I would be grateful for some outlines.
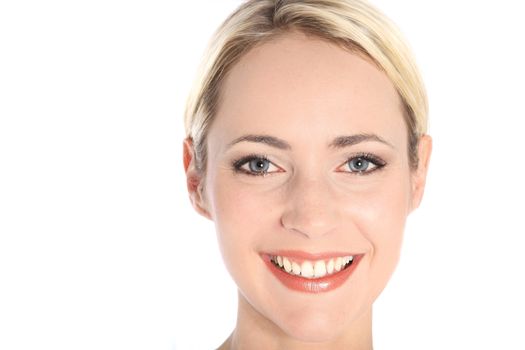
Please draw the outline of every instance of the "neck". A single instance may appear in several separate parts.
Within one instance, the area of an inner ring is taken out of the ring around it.
[[[351,349],[354,350],[372,350],[372,310],[370,309],[350,324],[344,332],[335,338],[323,343],[306,343],[293,338],[283,332],[278,326],[261,314],[250,305],[243,296],[239,293],[237,322],[236,327],[228,339],[221,346],[218,350],[232,350],[251,349],[256,350],[260,349],[269,350],[279,349],[296,350],[306,350],[310,349],[323,350]]]

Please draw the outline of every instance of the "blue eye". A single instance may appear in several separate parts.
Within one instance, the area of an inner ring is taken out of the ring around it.
[[[283,171],[269,160],[265,156],[255,155],[250,155],[237,160],[232,163],[233,169],[236,172],[243,173],[249,175],[257,176],[258,175],[262,176]]]
[[[343,172],[353,173],[359,175],[363,174],[367,174],[384,167],[387,164],[383,160],[373,155],[369,154],[364,154],[355,156],[347,160],[343,165],[344,169]]]
[[[369,161],[361,157],[357,157],[359,158],[353,158],[348,161],[348,165],[349,169],[353,172],[364,172],[368,170],[370,166],[374,167],[376,166]]]
[[[248,162],[249,170],[255,173],[263,173],[267,172],[268,168],[270,167],[270,163],[268,160],[261,158],[257,159],[253,159]]]

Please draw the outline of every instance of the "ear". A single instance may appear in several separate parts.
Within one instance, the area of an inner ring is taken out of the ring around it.
[[[188,191],[190,200],[194,208],[198,213],[211,220],[211,216],[209,212],[205,198],[203,194],[204,182],[203,174],[196,168],[194,147],[193,146],[193,140],[189,137],[183,141],[183,163],[185,171]]]
[[[413,171],[411,188],[412,192],[411,197],[411,211],[412,211],[419,207],[422,199],[425,187],[431,153],[432,151],[432,138],[428,135],[422,135],[419,141],[418,148],[418,167]]]

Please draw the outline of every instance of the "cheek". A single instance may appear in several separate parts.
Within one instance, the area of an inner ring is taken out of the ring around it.
[[[355,222],[362,236],[367,240],[370,251],[368,262],[368,284],[371,289],[369,293],[373,301],[383,289],[393,273],[399,259],[406,219],[409,212],[410,188],[409,183],[405,177],[400,177],[384,185],[379,189],[367,194],[365,198],[361,198],[356,205],[351,206],[354,213]]]
[[[236,271],[238,266],[245,266],[256,260],[258,246],[264,237],[270,235],[273,230],[276,220],[272,220],[275,206],[271,202],[271,198],[257,193],[250,187],[240,183],[230,176],[217,176],[210,184],[211,189],[209,196],[219,244],[226,266],[234,278],[238,275]]]
[[[272,210],[272,196],[264,196],[248,187],[227,179],[223,181],[219,178],[214,187],[214,191],[212,197],[213,212],[215,213],[215,221],[218,226],[225,229],[220,233],[237,236],[243,241],[252,239],[259,230],[263,229],[265,223],[267,224],[269,214]]]

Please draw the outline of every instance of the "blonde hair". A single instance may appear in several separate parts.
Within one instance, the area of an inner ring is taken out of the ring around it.
[[[428,104],[425,88],[411,53],[396,26],[379,11],[363,0],[249,0],[244,3],[225,20],[212,37],[193,88],[188,99],[185,114],[186,136],[193,140],[197,170],[205,171],[206,161],[206,141],[207,133],[215,115],[219,101],[221,84],[229,71],[238,60],[253,47],[291,30],[297,30],[337,44],[346,49],[366,55],[387,75],[398,92],[404,107],[404,115],[409,136],[408,145],[409,160],[412,167],[418,167],[417,148],[419,137],[426,133],[427,125]]]

